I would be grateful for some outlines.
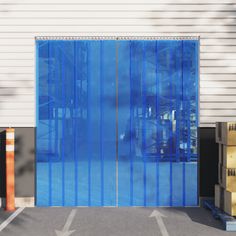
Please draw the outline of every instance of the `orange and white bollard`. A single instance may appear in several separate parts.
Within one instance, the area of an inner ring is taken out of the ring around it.
[[[15,180],[14,161],[14,149],[15,151],[14,145],[15,133],[13,128],[10,128],[6,129],[6,206],[5,210],[8,211],[14,211],[15,209]]]

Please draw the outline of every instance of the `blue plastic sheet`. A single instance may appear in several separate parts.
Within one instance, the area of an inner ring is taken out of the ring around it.
[[[36,201],[38,206],[193,206],[198,204],[198,176],[197,171],[198,149],[197,135],[198,119],[198,41],[192,40],[125,41],[113,40],[80,40],[76,41],[40,40],[36,43],[37,51],[37,106]]]

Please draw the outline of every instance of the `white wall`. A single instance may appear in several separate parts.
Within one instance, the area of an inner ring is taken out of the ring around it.
[[[23,127],[35,127],[35,36],[139,36],[201,36],[200,47],[200,126],[212,127],[215,121],[221,121],[236,120],[236,0],[197,0],[193,1],[189,0],[0,0],[0,127],[10,126]]]

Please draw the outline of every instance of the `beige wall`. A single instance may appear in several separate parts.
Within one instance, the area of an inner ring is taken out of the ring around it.
[[[0,127],[10,126],[25,127],[35,127],[35,36],[200,36],[200,126],[212,127],[215,121],[236,120],[236,0],[197,0],[193,1],[189,0],[1,0],[0,5]]]

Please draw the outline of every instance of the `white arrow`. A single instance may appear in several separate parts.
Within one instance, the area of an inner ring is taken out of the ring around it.
[[[166,216],[162,214],[162,213],[157,210],[154,210],[149,217],[155,217],[158,225],[160,229],[162,236],[169,236],[168,232],[166,228],[162,218],[166,218]]]
[[[68,236],[75,232],[75,230],[69,230],[69,229],[76,214],[76,211],[78,210],[74,209],[73,209],[69,215],[65,224],[62,230],[62,231],[55,230],[57,236]]]

